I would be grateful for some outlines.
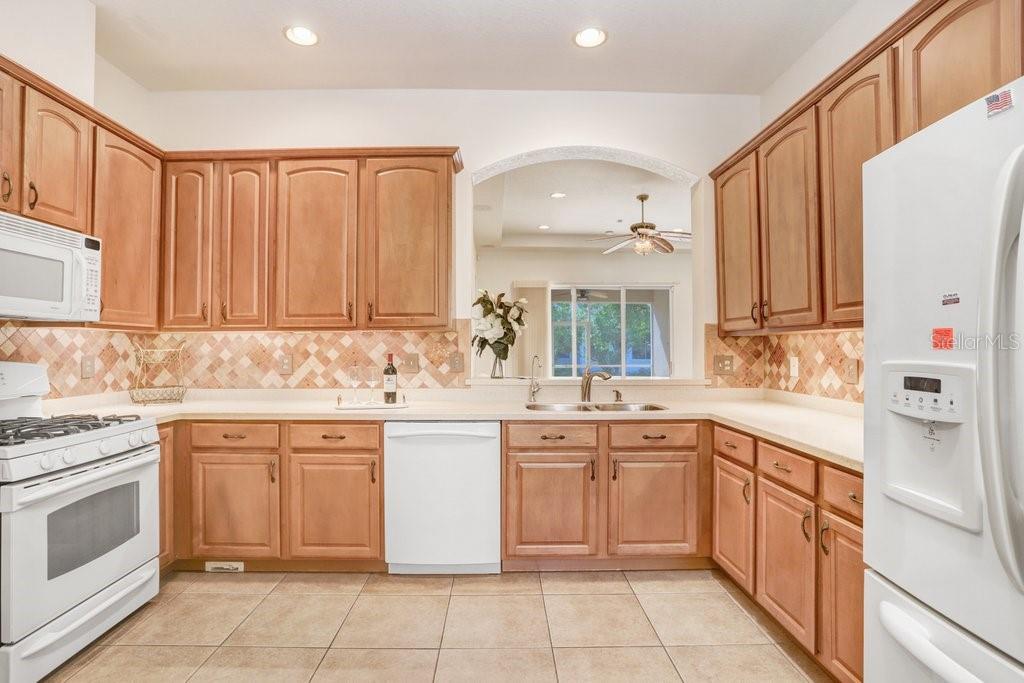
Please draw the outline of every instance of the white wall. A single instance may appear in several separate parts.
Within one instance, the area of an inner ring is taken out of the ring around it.
[[[681,378],[697,377],[693,373],[693,340],[691,333],[694,324],[693,307],[693,260],[689,251],[678,251],[671,255],[638,256],[626,250],[605,256],[597,250],[585,252],[553,249],[485,248],[479,250],[477,257],[477,286],[493,293],[510,292],[515,281],[545,281],[555,284],[621,285],[626,284],[675,284],[672,301],[672,346],[673,376]],[[491,361],[489,357],[473,368],[476,375],[489,373]],[[531,317],[546,314],[540,306],[527,305]]]
[[[917,1],[915,0],[859,0],[788,69],[761,94],[761,122],[766,125],[854,54],[866,45]]]
[[[96,7],[88,0],[0,0],[0,53],[34,72],[87,103],[92,103],[94,98],[95,32]]]
[[[146,92],[147,105],[140,108],[137,84],[101,68],[97,96],[97,107],[167,150],[328,146],[459,145],[466,169],[456,177],[455,220],[456,317],[467,318],[475,287],[472,223],[473,190],[471,176],[474,171],[511,156],[543,148],[576,145],[613,147],[644,154],[703,175],[755,132],[758,126],[758,99],[754,96],[648,94],[638,93],[433,90],[339,90]]]

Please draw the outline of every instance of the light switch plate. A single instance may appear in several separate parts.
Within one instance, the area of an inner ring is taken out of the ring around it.
[[[457,351],[453,351],[448,355],[447,363],[451,372],[459,373],[464,372],[464,357],[462,353]]]
[[[283,376],[289,375],[293,374],[293,358],[292,354],[284,354],[279,356],[278,369],[278,373]]]
[[[799,378],[799,359],[795,356],[790,356],[789,359],[789,374],[791,378]]]
[[[402,355],[400,363],[399,372],[407,374],[417,374],[420,370],[420,358],[418,353],[411,353]]]
[[[841,367],[841,378],[844,383],[854,385],[859,381],[860,361],[855,358],[848,358],[843,361]]]
[[[87,379],[95,377],[96,366],[96,359],[95,355],[83,355],[81,362],[81,379]]]
[[[734,375],[734,355],[730,354],[714,354],[714,375]]]

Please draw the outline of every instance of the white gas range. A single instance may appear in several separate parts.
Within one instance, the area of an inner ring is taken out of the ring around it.
[[[33,364],[0,362],[0,680],[35,682],[157,594],[159,583],[158,551],[159,541],[159,438],[154,420],[134,416],[70,415],[43,417],[42,398],[49,390],[45,368]]]

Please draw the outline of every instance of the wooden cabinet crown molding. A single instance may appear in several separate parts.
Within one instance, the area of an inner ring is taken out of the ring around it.
[[[828,92],[883,52],[947,0],[920,0],[892,23],[869,43],[801,97],[797,101],[764,127],[751,139],[708,173],[712,179],[716,179],[808,108],[812,106]]]
[[[184,161],[203,160],[216,161],[249,160],[271,161],[332,158],[341,159],[361,159],[373,157],[399,158],[404,157],[447,157],[452,159],[454,172],[459,173],[464,167],[459,146],[404,146],[400,147],[307,148],[278,148],[235,150],[182,150],[165,152],[163,158],[167,161]]]

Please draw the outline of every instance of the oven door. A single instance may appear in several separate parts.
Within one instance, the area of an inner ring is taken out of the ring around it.
[[[159,448],[151,446],[52,475],[0,487],[0,638],[3,644],[12,644],[107,587],[158,555],[159,540],[158,481]]]
[[[74,319],[84,294],[86,264],[80,250],[71,246],[36,240],[8,231],[0,231],[0,313],[0,317],[52,320]]]

